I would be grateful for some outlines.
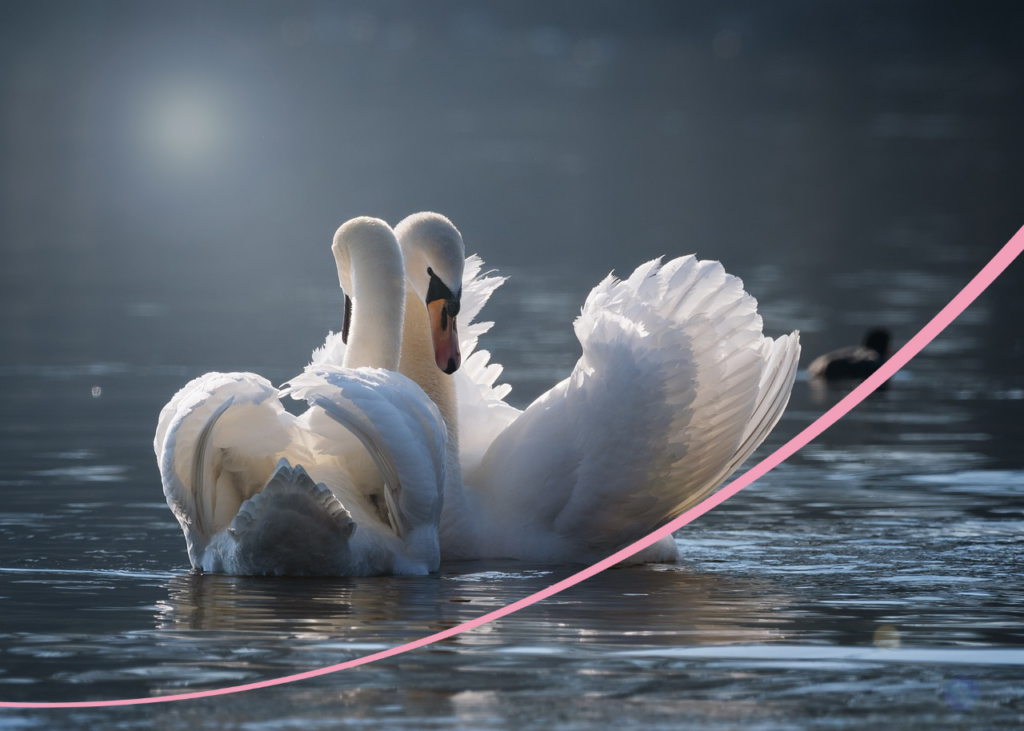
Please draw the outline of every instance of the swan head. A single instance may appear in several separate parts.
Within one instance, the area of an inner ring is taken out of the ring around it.
[[[407,280],[427,308],[436,365],[447,374],[453,374],[462,364],[456,322],[460,307],[465,251],[461,234],[447,218],[437,213],[424,212],[409,216],[399,223],[395,230],[403,255]]]
[[[342,338],[347,344],[351,324],[356,285],[354,280],[359,277],[357,271],[364,271],[365,278],[378,281],[367,282],[377,285],[385,285],[389,283],[380,281],[381,277],[397,279],[393,284],[400,286],[404,276],[401,254],[395,234],[389,225],[382,220],[364,216],[349,220],[340,227],[335,234],[332,246],[340,285],[345,294],[345,306]],[[381,291],[379,296],[386,296]],[[392,296],[400,298],[400,294]]]

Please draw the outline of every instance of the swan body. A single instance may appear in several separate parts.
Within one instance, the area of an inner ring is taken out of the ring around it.
[[[462,446],[457,458],[449,451],[447,492],[441,520],[442,557],[449,559],[500,557],[548,562],[593,561],[634,542],[709,496],[755,450],[782,416],[792,389],[800,350],[797,332],[774,339],[764,337],[755,301],[718,262],[700,261],[691,256],[642,264],[624,281],[610,275],[591,292],[573,327],[584,352],[570,375],[521,412],[502,401],[506,391],[493,385],[500,371],[485,351],[474,352],[477,336],[491,324],[465,326],[461,348],[467,367],[450,376],[441,373],[422,337],[427,284],[423,264],[457,282],[462,313],[470,321],[502,280],[480,274],[479,259],[464,260],[461,237],[448,220],[436,214],[416,214],[396,226],[410,282],[400,370],[421,385],[445,416],[451,443]],[[666,538],[634,559],[668,561],[678,555],[674,541]]]
[[[437,408],[413,382],[393,371],[397,370],[404,313],[404,271],[400,252],[390,227],[374,219],[356,219],[339,228],[333,246],[341,284],[347,293],[346,328],[351,320],[351,338],[341,363],[319,362],[278,390],[262,377],[249,373],[210,373],[191,381],[162,410],[154,443],[167,502],[180,523],[193,567],[206,572],[270,575],[328,575],[423,574],[437,570],[440,559],[438,528],[446,476],[446,428]],[[296,417],[284,409],[282,395],[306,401],[309,409]]]

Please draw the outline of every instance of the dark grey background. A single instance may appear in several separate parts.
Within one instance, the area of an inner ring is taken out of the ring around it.
[[[470,247],[498,267],[548,265],[583,292],[609,270],[631,268],[648,257],[696,252],[747,278],[759,267],[774,267],[789,287],[843,311],[877,295],[872,281],[839,299],[821,274],[903,262],[921,251],[929,267],[965,273],[979,265],[1021,225],[1024,110],[1024,10],[1013,2],[515,2],[175,2],[5,2],[0,9],[0,304],[0,359],[50,358],[31,331],[87,312],[112,298],[171,303],[217,292],[242,308],[266,290],[334,286],[327,247],[335,227],[351,216],[370,213],[394,222],[416,210],[435,209],[453,218]],[[103,359],[119,339],[98,316],[80,323],[76,352]],[[1002,313],[1016,301],[997,292]]]

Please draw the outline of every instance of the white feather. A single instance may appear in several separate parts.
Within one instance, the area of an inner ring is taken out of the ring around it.
[[[502,402],[506,391],[493,386],[501,367],[474,352],[476,337],[462,347],[471,354],[456,376],[463,484],[448,487],[462,492],[461,499],[448,500],[442,519],[442,551],[446,558],[506,557],[542,561],[589,561],[600,558],[656,529],[712,493],[757,448],[781,417],[791,392],[800,350],[796,332],[773,341],[764,337],[757,305],[737,277],[727,274],[720,264],[686,256],[662,264],[658,259],[641,265],[624,281],[609,275],[592,290],[573,326],[584,351],[571,374],[521,413]],[[484,301],[495,288],[476,284],[483,263],[468,259],[463,292],[481,292]],[[664,561],[676,555],[673,541],[661,541],[639,559]],[[483,303],[474,299],[471,311],[475,317]]]
[[[438,527],[446,478],[447,436],[439,411],[418,386],[397,373],[352,365],[350,359],[397,369],[404,309],[405,276],[400,251],[391,228],[377,219],[356,219],[340,227],[333,246],[341,282],[350,289],[354,312],[349,349],[333,333],[313,357],[314,364],[280,392],[307,401],[311,407],[298,417],[285,411],[278,391],[265,378],[249,373],[209,373],[185,385],[161,412],[154,443],[167,502],[182,526],[191,563],[200,570],[241,574],[324,574],[357,576],[388,573],[422,574],[438,570],[440,558]]]
[[[440,558],[437,531],[445,481],[445,428],[436,408],[416,385],[393,373],[368,369],[310,369],[280,392],[310,402],[311,409],[298,418],[285,411],[276,390],[262,377],[244,373],[210,374],[189,383],[172,401],[178,408],[164,410],[158,432],[165,442],[158,453],[165,495],[184,532],[191,565],[204,571],[240,574],[359,575],[436,572]],[[358,530],[332,529],[342,511]],[[374,453],[378,469],[367,469],[365,445]],[[206,436],[202,470],[193,468]],[[223,412],[204,436],[213,415],[223,407]],[[396,495],[387,494],[388,475]]]

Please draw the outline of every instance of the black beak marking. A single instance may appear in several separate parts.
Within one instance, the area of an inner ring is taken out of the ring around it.
[[[441,317],[441,325],[442,331],[446,330],[448,317],[455,318],[460,310],[461,291],[454,294],[449,287],[443,283],[429,266],[427,271],[430,278],[426,300],[427,305],[442,298],[445,302]]]
[[[347,345],[351,323],[352,315],[352,300],[346,293],[344,301],[344,312],[342,330],[342,341]]]

